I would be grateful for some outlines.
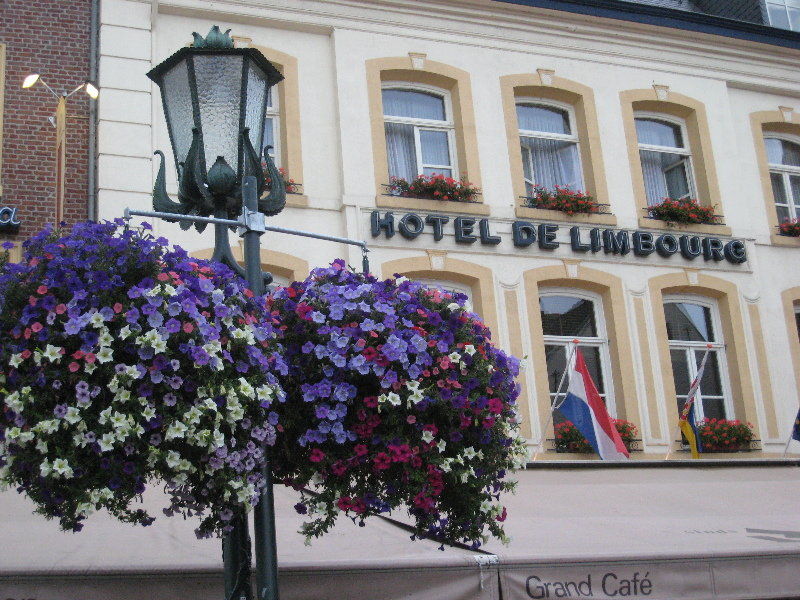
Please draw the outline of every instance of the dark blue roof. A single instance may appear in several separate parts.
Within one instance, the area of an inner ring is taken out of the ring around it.
[[[800,33],[773,27],[745,19],[746,15],[753,17],[753,2],[761,10],[759,0],[750,0],[733,5],[738,0],[726,0],[726,3],[716,3],[711,0],[688,0],[682,3],[663,0],[650,0],[646,2],[639,2],[620,0],[495,0],[506,3],[568,12],[666,27],[722,36],[789,48],[800,49]],[[704,5],[709,11],[715,7],[725,6],[712,14],[700,11]],[[723,10],[731,14],[720,16],[719,10]],[[685,8],[678,8],[678,4],[685,4]],[[669,3],[676,7],[667,7]]]

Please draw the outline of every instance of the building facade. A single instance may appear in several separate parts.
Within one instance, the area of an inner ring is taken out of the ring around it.
[[[746,458],[782,454],[797,410],[800,371],[798,239],[780,235],[779,222],[800,216],[800,36],[790,31],[669,7],[673,3],[490,1],[389,2],[293,0],[236,2],[103,0],[100,25],[99,217],[119,217],[124,207],[148,209],[155,170],[153,151],[170,149],[158,91],[143,74],[214,23],[232,31],[238,45],[258,47],[286,76],[274,90],[266,124],[277,162],[299,186],[274,224],[369,241],[372,271],[386,277],[396,272],[467,293],[503,348],[527,359],[521,379],[523,431],[535,455],[556,459],[550,408],[567,358],[578,345],[613,416],[633,422],[640,432],[639,459],[687,459],[677,428],[679,410],[706,349],[710,351],[696,416],[750,421],[758,441]],[[262,261],[280,282],[305,277],[309,269],[341,256],[359,266],[358,250],[269,233],[262,238]],[[400,197],[387,192],[390,178],[439,173],[468,180],[482,191],[474,203]],[[603,206],[602,214],[573,214],[529,206],[536,185],[586,191]],[[664,198],[695,198],[718,216],[717,224],[674,226],[649,216],[648,208]],[[214,239],[159,222],[156,231],[200,256],[209,256]],[[668,17],[658,24],[638,18],[643,14]],[[604,16],[593,14],[597,4],[606,4]],[[627,21],[622,5],[634,6]],[[170,192],[177,192],[171,168]]]
[[[99,10],[99,3],[92,0],[58,0],[34,1],[6,0],[0,7],[0,167],[0,237],[17,243],[54,221],[56,197],[56,130],[54,126],[57,98],[40,83],[25,90],[20,86],[27,75],[37,73],[58,94],[67,93],[94,77],[92,73],[93,32],[92,9]],[[95,187],[94,166],[95,114],[88,96],[82,93],[69,97],[67,104],[64,221],[71,222],[86,219],[90,213]]]

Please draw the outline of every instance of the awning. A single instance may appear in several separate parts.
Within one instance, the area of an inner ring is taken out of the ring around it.
[[[376,517],[360,528],[343,518],[330,534],[307,546],[296,532],[301,520],[291,506],[297,501],[292,491],[276,487],[276,503],[281,590],[283,600],[336,600],[354,598],[367,600],[432,599],[518,600],[536,598],[768,599],[800,596],[800,469],[794,466],[705,468],[694,465],[690,468],[635,468],[533,469],[518,474],[518,493],[508,498],[507,530],[513,539],[509,547],[493,542],[486,547],[496,558],[453,548],[439,551],[433,542],[410,541],[408,533]],[[222,591],[220,541],[195,539],[192,521],[160,518],[148,529],[120,524],[101,514],[92,516],[81,534],[60,533],[56,524],[31,513],[31,504],[11,490],[0,494],[0,597],[79,600],[221,599]],[[147,506],[162,506],[157,493],[147,495]]]

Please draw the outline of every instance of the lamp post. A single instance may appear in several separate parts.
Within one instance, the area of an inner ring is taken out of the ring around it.
[[[40,82],[57,100],[55,113],[51,120],[56,129],[55,161],[56,171],[55,220],[56,225],[62,221],[64,216],[66,158],[66,121],[67,117],[66,106],[67,99],[82,89],[91,99],[96,100],[99,95],[99,91],[95,85],[88,81],[78,86],[70,92],[58,93],[41,78],[40,74],[34,73],[25,77],[22,86],[25,90]]]
[[[125,219],[135,216],[154,217],[177,223],[185,230],[193,225],[201,232],[209,223],[215,226],[215,248],[211,259],[226,264],[245,278],[255,294],[263,294],[272,277],[260,269],[260,236],[268,231],[358,246],[362,249],[362,266],[365,273],[369,271],[366,242],[322,234],[266,225],[265,216],[274,216],[284,208],[286,191],[282,176],[264,147],[263,157],[271,182],[270,193],[264,197],[266,182],[259,153],[254,149],[263,147],[263,128],[269,88],[284,78],[259,51],[251,48],[236,49],[229,35],[214,25],[205,38],[195,33],[192,46],[179,50],[146,74],[159,86],[178,176],[178,202],[174,202],[167,193],[164,154],[159,150],[160,164],[153,191],[153,211],[135,211],[125,208]],[[257,600],[278,600],[278,592],[274,502],[269,457],[265,446],[265,459],[262,465],[264,489],[254,515]],[[250,547],[247,517],[242,506],[234,511],[233,529],[223,540],[226,600],[250,600]],[[231,251],[228,236],[229,227],[236,227],[244,239],[244,268],[238,264]]]
[[[159,86],[178,176],[178,203],[172,201],[166,192],[164,154],[158,151],[161,161],[153,192],[153,209],[172,215],[167,220],[178,221],[185,230],[193,224],[201,232],[207,223],[179,217],[214,217],[215,247],[212,259],[226,264],[246,278],[254,294],[263,294],[265,285],[272,277],[261,272],[259,236],[265,231],[264,215],[277,215],[285,206],[285,191],[282,177],[268,155],[264,154],[272,185],[268,196],[261,198],[266,186],[260,155],[254,148],[263,148],[263,128],[269,88],[284,78],[258,50],[250,48],[237,49],[229,35],[214,25],[205,38],[195,33],[193,45],[181,49],[146,74]],[[266,458],[263,470],[265,485],[255,516],[256,534],[257,600],[274,600],[278,598],[273,498],[270,466]],[[246,513],[240,506],[234,518],[234,528],[223,541],[224,566],[226,599],[250,599],[250,544]],[[233,257],[228,238],[228,226],[242,213],[246,271]]]

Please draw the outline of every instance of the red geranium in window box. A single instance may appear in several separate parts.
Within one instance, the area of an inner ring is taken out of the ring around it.
[[[800,221],[796,219],[786,221],[782,222],[779,226],[780,234],[785,236],[796,237],[800,237]]]
[[[662,220],[669,224],[717,224],[718,220],[718,216],[714,214],[715,206],[704,206],[699,204],[697,200],[693,199],[678,199],[664,198],[662,202],[647,208],[648,213],[652,218]]]
[[[533,186],[532,195],[525,198],[525,206],[532,208],[553,210],[557,210],[571,216],[577,213],[600,213],[600,206],[593,197],[581,191],[576,191],[564,186],[556,186],[551,190],[541,186]]]
[[[391,177],[387,187],[390,194],[398,196],[438,200],[462,202],[476,202],[475,198],[481,191],[466,180],[457,180],[440,174],[430,175],[420,175],[410,181],[397,177]]]
[[[735,452],[749,449],[754,436],[752,424],[742,422],[738,420],[712,419],[701,421],[698,425],[698,431],[704,452]]]
[[[594,451],[589,443],[571,421],[564,421],[554,426],[555,434],[555,447],[557,452],[564,453],[593,453]],[[630,451],[633,443],[638,435],[638,428],[631,422],[620,419],[612,419],[613,423],[623,442],[626,448]]]

